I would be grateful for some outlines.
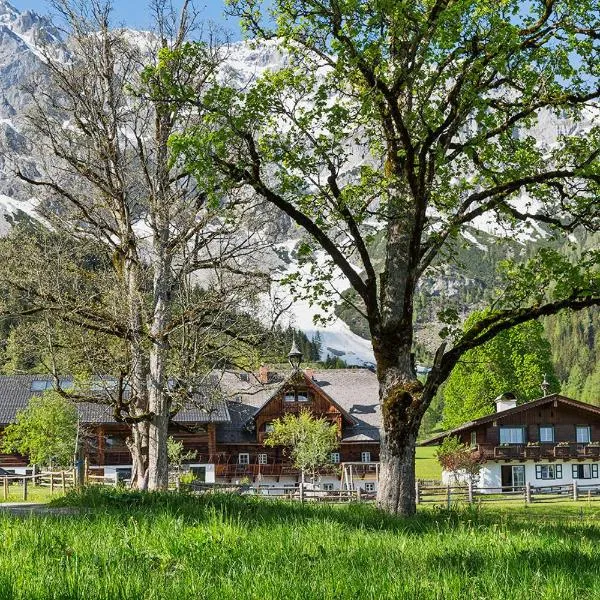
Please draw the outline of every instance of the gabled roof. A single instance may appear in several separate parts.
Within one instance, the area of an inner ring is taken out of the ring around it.
[[[304,372],[307,383],[315,388],[322,394],[344,415],[346,423],[342,433],[344,442],[378,442],[381,422],[381,414],[379,404],[379,387],[375,374],[368,369],[315,369],[311,378]],[[225,373],[221,380],[221,387],[228,399],[228,406],[232,421],[217,428],[217,441],[221,443],[256,443],[256,437],[246,426],[277,393],[290,382],[292,370],[280,372],[270,372],[268,384],[261,384],[253,374],[235,373]]]
[[[0,424],[7,424],[15,421],[17,412],[25,408],[32,396],[39,396],[44,392],[34,382],[52,382],[52,377],[48,375],[9,375],[0,377]],[[184,423],[215,423],[228,422],[230,418],[226,403],[223,399],[211,400],[210,405],[205,407],[200,395],[196,401],[192,401],[175,415],[174,421]],[[111,406],[107,403],[77,402],[76,406],[79,413],[81,422],[92,424],[105,424],[116,423]],[[62,381],[71,382],[70,378],[65,377]]]
[[[441,441],[448,436],[457,434],[481,425],[536,408],[540,406],[556,402],[570,407],[589,412],[595,416],[600,418],[600,407],[575,400],[559,394],[552,394],[535,400],[521,404],[513,408],[498,412],[493,413],[465,423],[455,428],[432,437],[420,443],[419,446],[424,446],[433,445]]]

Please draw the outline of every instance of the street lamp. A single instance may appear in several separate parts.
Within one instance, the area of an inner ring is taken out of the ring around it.
[[[288,360],[294,371],[298,371],[302,360],[302,352],[298,350],[294,337],[292,347],[288,355]]]

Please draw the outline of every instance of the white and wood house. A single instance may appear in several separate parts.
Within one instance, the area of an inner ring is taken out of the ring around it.
[[[497,412],[474,420],[423,442],[423,446],[437,445],[447,436],[453,435],[469,446],[474,455],[483,462],[477,486],[483,490],[493,492],[521,487],[529,483],[531,488],[570,484],[575,481],[584,485],[600,485],[600,408],[555,393],[517,406],[515,396],[507,394],[497,399]],[[451,481],[451,473],[443,472],[444,483]]]

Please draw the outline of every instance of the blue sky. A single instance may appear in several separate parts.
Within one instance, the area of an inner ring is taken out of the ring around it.
[[[113,0],[115,23],[124,23],[130,27],[140,29],[149,28],[150,20],[146,0]],[[221,25],[236,38],[240,37],[239,27],[236,19],[224,17],[224,0],[196,0],[195,5],[202,13],[204,20],[208,20]],[[45,0],[8,0],[11,4],[21,11],[30,10],[43,14],[47,14],[51,11]],[[173,4],[176,8],[182,5],[182,0],[173,0]]]

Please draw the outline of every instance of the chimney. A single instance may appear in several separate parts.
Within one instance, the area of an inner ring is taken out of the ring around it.
[[[269,381],[269,371],[268,367],[263,364],[261,364],[258,371],[258,381],[262,384],[267,384]]]
[[[506,410],[511,409],[516,407],[517,400],[515,394],[511,392],[507,392],[502,394],[495,399],[496,407],[496,413],[501,412]]]
[[[315,376],[315,370],[312,368],[306,368],[304,371],[305,375],[311,380],[314,380]]]

